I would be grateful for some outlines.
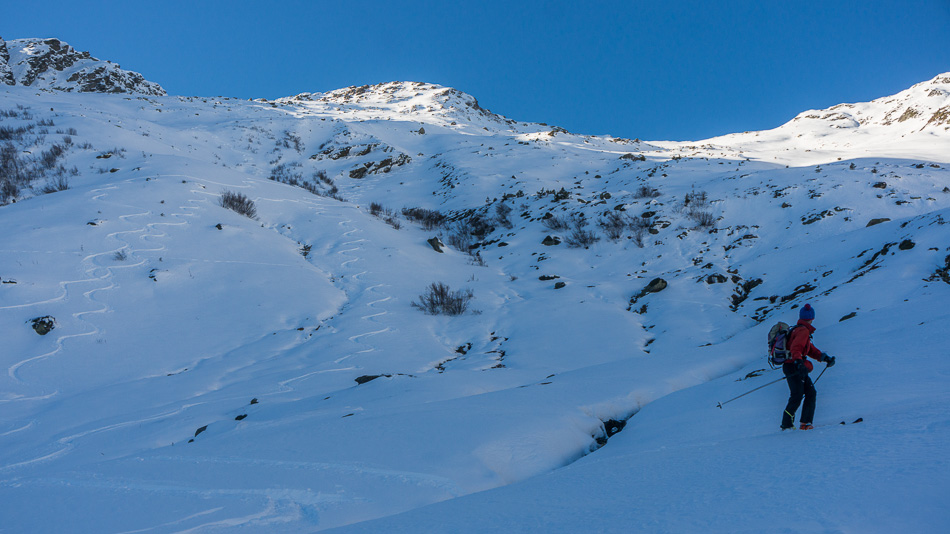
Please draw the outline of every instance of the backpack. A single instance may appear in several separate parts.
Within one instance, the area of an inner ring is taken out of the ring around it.
[[[783,365],[789,359],[790,351],[787,344],[792,332],[798,325],[790,327],[785,322],[779,322],[771,328],[768,335],[768,363],[774,369]]]

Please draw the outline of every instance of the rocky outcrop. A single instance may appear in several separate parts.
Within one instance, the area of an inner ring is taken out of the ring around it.
[[[10,57],[6,42],[0,37],[0,84],[11,85],[15,85],[16,83],[11,67],[9,65]]]
[[[0,83],[52,90],[72,92],[119,93],[161,96],[167,94],[160,85],[146,80],[141,74],[121,69],[117,64],[92,57],[89,52],[80,51],[57,39],[19,39],[6,42],[0,41]]]

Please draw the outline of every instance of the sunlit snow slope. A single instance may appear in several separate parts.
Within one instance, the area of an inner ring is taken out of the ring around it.
[[[0,85],[0,145],[8,146],[3,176],[21,176],[0,198],[0,326],[0,513],[3,532],[309,532],[337,527],[346,532],[947,532],[950,517],[941,499],[950,486],[944,446],[950,438],[947,298],[950,294],[950,73],[888,98],[805,113],[780,128],[689,143],[649,142],[583,135],[494,115],[461,91],[424,83],[388,83],[270,101],[136,95],[79,94]],[[764,364],[765,332],[778,320],[793,322],[805,301],[817,309],[815,344],[839,359],[820,379],[816,431],[778,432],[787,389],[781,382],[723,406],[716,404],[781,377]],[[413,305],[437,281],[474,298],[461,316],[429,315]],[[246,195],[257,210],[253,219],[220,206],[224,191]],[[39,336],[31,322],[49,315],[54,330]],[[446,244],[440,253],[426,241],[436,236]]]

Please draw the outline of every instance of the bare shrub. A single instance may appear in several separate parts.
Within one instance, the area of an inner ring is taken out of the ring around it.
[[[301,138],[297,135],[289,131],[284,131],[282,139],[277,141],[277,147],[292,148],[299,153],[303,151],[303,144]]]
[[[575,217],[572,222],[571,229],[568,235],[566,236],[565,241],[570,248],[586,248],[600,240],[594,233],[586,229],[588,222],[584,217]]]
[[[632,237],[634,242],[638,248],[644,248],[644,238],[646,233],[646,229],[638,227],[632,228]]]
[[[704,191],[700,191],[698,192],[694,191],[685,195],[683,203],[683,208],[691,211],[705,208],[709,206],[708,194]]]
[[[644,238],[651,225],[651,220],[647,217],[635,217],[630,222],[630,227],[633,235],[632,236],[635,244],[640,248],[644,248]]]
[[[625,230],[630,224],[629,217],[619,212],[611,211],[606,214],[599,222],[599,226],[603,229],[608,239],[615,241],[621,239]]]
[[[124,248],[116,251],[113,255],[113,259],[116,261],[125,261],[128,257],[128,255]]]
[[[465,252],[469,252],[474,244],[475,240],[468,227],[464,221],[460,221],[455,223],[449,230],[446,238],[447,244],[458,250]]]
[[[0,179],[0,203],[5,203],[11,200],[15,200],[19,193],[19,187],[13,180],[9,181],[4,179]]]
[[[387,208],[376,202],[372,202],[370,206],[370,214],[383,220],[392,227],[397,230],[401,228],[401,223],[397,214],[397,213],[392,210]]]
[[[467,223],[470,233],[480,240],[485,238],[495,230],[492,219],[480,213],[475,213],[462,221]]]
[[[707,193],[704,191],[694,192],[685,195],[682,207],[686,212],[687,216],[691,219],[701,228],[711,228],[715,227],[716,217],[707,209],[710,204]]]
[[[56,166],[58,159],[64,155],[66,151],[65,147],[63,145],[53,144],[49,149],[42,152],[40,156],[40,162],[43,167],[47,169],[52,169]]]
[[[492,219],[480,213],[471,213],[469,216],[458,219],[450,229],[447,237],[447,241],[449,245],[458,250],[472,254],[472,250],[476,247],[477,243],[484,239],[495,230]]]
[[[426,230],[432,230],[441,227],[446,221],[448,217],[436,210],[421,208],[402,208],[402,215],[407,219],[419,223]]]
[[[555,231],[560,231],[569,229],[571,226],[570,221],[567,217],[557,216],[550,213],[543,218],[543,224],[548,228]]]
[[[302,165],[295,163],[286,164],[282,163],[275,166],[272,170],[268,179],[293,186],[298,186],[304,181],[301,173],[294,170]]]
[[[0,141],[19,141],[23,140],[24,135],[30,132],[34,128],[34,124],[16,127],[10,126],[0,126]]]
[[[710,211],[694,210],[689,213],[689,217],[695,221],[700,228],[711,228],[715,227],[716,218]]]
[[[68,178],[64,174],[60,174],[50,179],[39,191],[43,194],[48,194],[67,190],[69,186]]]
[[[498,224],[507,229],[511,229],[513,226],[509,217],[513,209],[513,208],[502,200],[495,208],[496,216],[496,220]]]
[[[455,316],[463,314],[468,308],[469,303],[473,297],[473,292],[469,289],[457,291],[452,291],[449,286],[441,282],[437,282],[431,284],[424,294],[419,296],[419,300],[411,302],[411,306],[421,309],[427,314],[432,315],[442,315]]]
[[[255,219],[257,214],[254,202],[242,193],[225,190],[222,194],[219,201],[221,206],[236,212],[249,218]]]
[[[16,185],[21,184],[23,179],[21,170],[26,163],[20,158],[18,149],[12,143],[8,142],[0,146],[0,181]]]
[[[646,198],[655,198],[660,196],[661,194],[658,189],[651,187],[647,185],[641,185],[637,190],[634,196],[639,199]]]

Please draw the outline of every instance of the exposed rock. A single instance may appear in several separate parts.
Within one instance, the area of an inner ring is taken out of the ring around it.
[[[15,85],[16,81],[11,68],[9,65],[10,57],[6,43],[1,37],[0,39],[0,84],[11,85]]]
[[[440,253],[444,253],[443,249],[445,246],[439,237],[433,237],[429,239],[428,238],[427,242],[436,252]]]
[[[44,316],[31,319],[31,324],[36,333],[42,336],[47,334],[55,328],[55,319],[51,316]]]
[[[621,155],[619,159],[634,161],[646,161],[646,157],[641,154],[639,155],[631,153],[627,153],[622,155]]]
[[[655,278],[642,290],[646,293],[657,293],[667,288],[669,284],[664,279],[660,278]]]
[[[943,268],[938,268],[928,281],[936,281],[941,280],[946,283],[950,285],[950,254],[945,259],[945,264]]]
[[[833,216],[834,212],[830,210],[825,210],[817,214],[813,213],[808,215],[801,218],[803,225],[807,225],[812,224],[821,220],[826,217]]]
[[[378,375],[363,375],[355,379],[358,385],[361,385],[381,377],[391,377],[391,374],[382,374]]]
[[[914,248],[915,244],[912,240],[908,239],[904,239],[898,246],[899,250],[909,250]]]
[[[740,305],[746,300],[747,300],[752,290],[762,284],[764,281],[760,278],[744,281],[738,276],[733,276],[733,282],[737,284],[735,291],[731,298],[732,303],[731,308],[733,311],[737,311]]]
[[[879,224],[886,222],[888,222],[892,219],[888,218],[874,218],[876,219],[872,219],[867,223],[866,227],[870,227]]]
[[[793,293],[780,297],[780,302],[784,303],[793,300],[799,296],[808,292],[813,291],[817,287],[809,283],[805,283],[797,287]]]
[[[839,319],[839,323],[840,322],[853,318],[857,315],[857,312],[851,312],[851,313],[844,316]]]
[[[716,273],[718,274],[713,274],[708,276],[705,280],[707,284],[711,284],[724,283],[728,280],[724,275]]]
[[[872,187],[880,189],[885,189],[888,187],[887,186],[886,182],[877,182],[873,184]]]
[[[542,242],[542,245],[549,246],[555,246],[560,244],[561,242],[560,238],[553,236],[546,236]]]
[[[566,283],[564,282],[556,282],[554,289],[561,289],[565,287],[566,287]]]

